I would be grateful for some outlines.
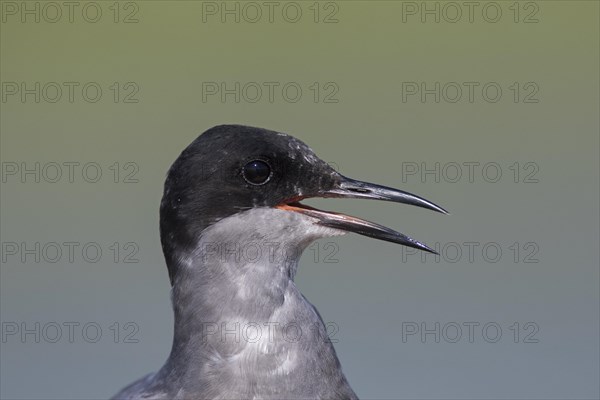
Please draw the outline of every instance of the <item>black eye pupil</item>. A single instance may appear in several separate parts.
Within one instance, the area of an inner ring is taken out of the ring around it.
[[[243,169],[243,175],[245,180],[250,183],[257,185],[266,183],[269,179],[271,175],[271,169],[269,165],[265,162],[260,160],[253,160],[245,165]]]

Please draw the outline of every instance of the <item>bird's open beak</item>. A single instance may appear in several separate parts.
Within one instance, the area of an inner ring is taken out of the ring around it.
[[[381,225],[355,217],[329,211],[320,210],[301,204],[296,197],[280,204],[275,207],[287,211],[298,212],[317,219],[319,225],[356,233],[370,237],[404,245],[437,254],[434,250],[426,245],[398,232]],[[414,205],[446,214],[449,213],[441,207],[425,199],[407,192],[383,186],[342,177],[342,179],[334,188],[311,197],[363,198],[395,202]]]

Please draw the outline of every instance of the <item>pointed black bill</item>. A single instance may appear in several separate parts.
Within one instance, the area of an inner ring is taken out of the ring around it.
[[[298,212],[310,216],[319,220],[318,224],[324,226],[351,232],[370,237],[403,245],[415,248],[432,253],[438,253],[426,245],[407,236],[382,225],[344,214],[320,210],[295,202],[283,203],[276,207],[283,210]],[[358,198],[371,199],[395,202],[413,205],[448,214],[445,209],[425,199],[407,192],[392,188],[342,177],[342,180],[333,188],[314,197]]]
[[[449,214],[446,210],[439,206],[423,198],[413,194],[400,190],[384,186],[343,177],[342,180],[337,187],[326,192],[323,197],[359,198],[371,199],[395,202],[417,206],[439,212],[445,214]]]

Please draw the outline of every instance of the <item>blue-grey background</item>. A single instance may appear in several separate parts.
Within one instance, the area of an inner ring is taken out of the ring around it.
[[[160,367],[170,351],[172,327],[168,279],[159,244],[158,209],[165,173],[180,151],[205,129],[220,123],[243,123],[288,132],[303,140],[345,175],[411,191],[445,206],[453,215],[446,216],[408,206],[357,200],[313,200],[310,204],[378,221],[442,249],[441,258],[410,253],[398,246],[353,235],[318,242],[303,257],[296,282],[335,330],[336,349],[350,383],[361,398],[594,399],[599,398],[599,76],[599,5],[597,1],[476,2],[471,14],[463,2],[315,1],[275,2],[272,17],[263,2],[130,1],[76,2],[71,13],[61,2],[3,2],[0,30],[2,98],[0,119],[2,164],[1,217],[1,397],[8,399],[106,398],[137,377]],[[440,334],[403,335],[409,327],[437,329]],[[232,89],[239,82],[239,103],[233,94],[210,94],[209,89]],[[72,261],[69,257],[66,242],[76,242]],[[35,169],[39,162],[39,173],[21,175],[22,169]],[[72,181],[68,178],[69,162],[76,162]],[[100,260],[92,263],[95,248],[103,250]],[[99,166],[102,176],[93,184],[95,172]],[[475,327],[470,341],[468,323]],[[268,84],[275,88],[269,100]]]

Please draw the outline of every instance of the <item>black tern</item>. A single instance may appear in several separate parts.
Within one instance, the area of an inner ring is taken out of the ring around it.
[[[170,355],[161,369],[142,378],[121,390],[113,399],[358,399],[345,377],[321,316],[295,285],[294,278],[302,251],[315,240],[351,232],[431,252],[429,247],[403,234],[378,224],[343,214],[315,209],[299,202],[305,198],[320,197],[373,199],[409,204],[444,213],[444,209],[425,199],[400,190],[347,178],[318,157],[306,144],[287,134],[242,125],[219,125],[204,132],[183,151],[168,171],[160,208],[160,237],[172,288],[171,294],[174,312],[174,337]]]

